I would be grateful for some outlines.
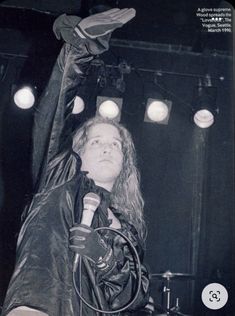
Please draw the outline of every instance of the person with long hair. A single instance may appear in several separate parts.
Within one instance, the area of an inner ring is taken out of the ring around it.
[[[125,127],[114,121],[100,117],[96,117],[89,120],[79,129],[74,133],[73,140],[73,150],[81,155],[81,152],[84,145],[88,140],[88,131],[94,124],[105,123],[112,124],[119,131],[120,137],[122,140],[122,150],[124,158],[122,168],[112,188],[111,197],[112,206],[117,209],[122,209],[122,211],[126,216],[132,225],[134,225],[142,239],[145,239],[146,235],[146,229],[143,214],[144,203],[140,189],[140,176],[136,164],[136,155],[133,141],[131,135]]]
[[[64,15],[56,20],[54,27],[55,34],[62,37],[66,43],[60,53],[48,84],[42,97],[35,115],[33,138],[33,178],[35,186],[34,196],[23,213],[23,221],[17,243],[17,253],[15,269],[9,285],[4,304],[2,315],[15,316],[69,316],[96,315],[108,310],[110,314],[133,312],[146,305],[149,298],[149,282],[148,273],[143,263],[143,259],[146,230],[143,214],[143,200],[140,189],[135,150],[131,135],[125,127],[113,121],[99,117],[90,119],[71,133],[71,148],[61,146],[64,126],[81,81],[85,74],[84,70],[95,55],[107,50],[110,34],[116,28],[121,26],[135,16],[134,9],[113,9],[82,20]]]

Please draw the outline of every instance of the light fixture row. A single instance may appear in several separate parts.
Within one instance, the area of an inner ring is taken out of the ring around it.
[[[152,98],[148,98],[146,110],[145,115],[145,122],[156,122],[164,124],[167,124],[169,118],[169,114],[171,107],[171,101],[163,100],[157,100]],[[100,115],[100,116],[118,121],[120,121],[122,108],[123,100],[122,98],[103,96],[97,96],[96,104],[97,108],[96,115]],[[17,106],[22,109],[27,109],[31,108],[34,104],[36,99],[35,92],[33,88],[25,85],[16,90],[14,94],[14,101]],[[79,96],[75,96],[74,103],[72,113],[77,114],[81,113],[85,108],[85,104],[83,99]]]
[[[218,109],[215,105],[216,101],[216,88],[211,86],[203,86],[199,85],[196,90],[196,95],[194,96],[192,110],[193,120],[196,125],[201,128],[205,128],[209,127],[214,123],[216,115],[218,114]],[[147,97],[144,119],[145,122],[152,123],[163,124],[167,125],[168,123],[172,106],[172,101],[163,98],[160,95],[156,98]],[[96,115],[118,121],[120,122],[123,102],[123,99],[118,97],[101,96],[97,96],[96,103]],[[20,109],[30,109],[34,104],[36,99],[35,88],[31,86],[24,85],[18,89],[14,88],[14,102]],[[72,114],[80,114],[85,108],[85,102],[81,96],[75,96]]]
[[[146,108],[144,119],[145,122],[149,122],[163,124],[167,124],[169,119],[172,102],[168,100],[159,100],[151,98],[148,98]],[[96,103],[96,115],[99,116],[117,121],[119,122],[121,118],[122,107],[123,103],[123,98],[103,96],[97,96]],[[81,113],[84,109],[84,101],[80,96],[76,96],[74,101],[74,105],[72,113],[77,114]]]

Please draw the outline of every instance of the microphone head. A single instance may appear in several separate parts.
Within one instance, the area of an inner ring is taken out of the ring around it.
[[[83,199],[83,206],[85,210],[89,210],[93,212],[95,212],[99,205],[101,201],[100,197],[96,193],[90,192],[86,194]]]

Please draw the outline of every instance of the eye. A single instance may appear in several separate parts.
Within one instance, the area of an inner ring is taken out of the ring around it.
[[[100,144],[100,140],[99,139],[95,139],[90,142],[90,143],[92,146],[99,145]]]
[[[113,141],[112,146],[113,144],[113,147],[121,150],[122,148],[122,146],[120,142],[118,141]]]

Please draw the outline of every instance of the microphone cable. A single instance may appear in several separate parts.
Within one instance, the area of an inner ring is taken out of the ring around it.
[[[97,313],[110,314],[119,313],[125,310],[131,306],[137,298],[139,294],[141,286],[141,279],[142,275],[140,259],[136,249],[135,247],[129,238],[122,233],[116,229],[108,227],[99,227],[101,228],[96,228],[95,231],[106,230],[111,231],[116,233],[122,237],[127,241],[127,243],[134,253],[135,255],[137,264],[136,265],[137,275],[137,279],[138,281],[136,291],[134,296],[132,300],[121,308],[114,310],[102,310],[95,307],[90,304],[83,298],[78,289],[77,286],[75,278],[75,272],[77,271],[73,271],[73,282],[75,290],[77,294],[83,303],[88,307],[94,311],[99,312]],[[81,274],[79,277],[80,283],[81,281]],[[80,275],[81,273],[81,268],[79,271]],[[81,259],[80,262],[81,264]]]

